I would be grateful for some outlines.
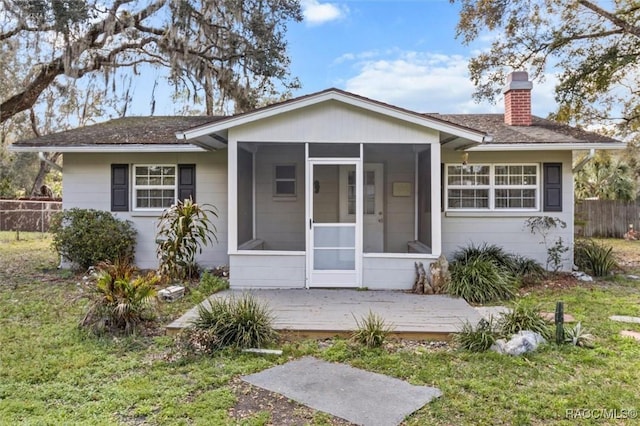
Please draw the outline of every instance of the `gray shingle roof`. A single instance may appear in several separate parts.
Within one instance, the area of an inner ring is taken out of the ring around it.
[[[533,116],[531,126],[511,126],[504,124],[504,114],[426,114],[427,116],[439,118],[452,123],[477,129],[493,136],[493,144],[547,143],[620,143],[618,140],[549,120]]]
[[[19,141],[12,145],[19,147],[57,146],[62,147],[108,145],[147,144],[155,144],[159,145],[170,144],[182,145],[186,143],[177,139],[175,133],[193,127],[216,121],[225,117],[209,116],[168,116],[150,117],[129,117],[114,119],[106,122],[47,135],[41,137]]]

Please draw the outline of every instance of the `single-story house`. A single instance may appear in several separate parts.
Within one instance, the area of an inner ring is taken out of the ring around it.
[[[426,264],[469,244],[492,243],[545,264],[547,253],[539,235],[533,235],[523,226],[528,218],[545,215],[559,218],[569,226],[551,233],[570,247],[573,242],[573,152],[624,148],[623,142],[531,115],[531,84],[525,72],[511,73],[504,90],[505,114],[427,114],[411,111],[333,88],[228,117],[130,117],[18,142],[11,147],[14,151],[63,152],[63,207],[101,209],[133,222],[138,231],[136,262],[141,268],[157,268],[155,235],[159,214],[180,199],[192,196],[197,202],[215,205],[218,243],[205,249],[198,261],[203,268],[229,264],[232,288],[366,287],[370,289],[410,289],[414,282],[416,260]],[[572,266],[572,255],[568,251],[564,267]]]

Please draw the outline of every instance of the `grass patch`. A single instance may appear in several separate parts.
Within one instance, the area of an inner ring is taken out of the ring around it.
[[[70,303],[80,278],[57,270],[57,257],[48,249],[49,239],[21,234],[21,240],[16,242],[13,233],[0,233],[0,419],[3,424],[241,424],[228,415],[236,400],[231,383],[236,376],[257,372],[295,357],[311,355],[403,379],[417,385],[437,386],[445,395],[418,411],[406,421],[406,425],[547,424],[575,424],[575,420],[565,418],[565,410],[579,408],[640,409],[637,386],[640,381],[640,343],[618,336],[622,329],[640,330],[640,325],[616,323],[607,319],[614,314],[640,316],[640,289],[638,283],[630,280],[601,282],[559,290],[532,287],[525,299],[551,313],[559,299],[565,303],[565,312],[572,314],[596,339],[594,349],[549,345],[526,357],[509,357],[491,353],[469,353],[446,348],[423,351],[371,349],[338,339],[331,343],[308,341],[284,344],[282,357],[263,357],[222,350],[211,356],[196,356],[185,359],[172,359],[173,339],[166,337],[144,337],[137,335],[119,338],[95,338],[78,330],[77,323],[85,308],[82,302]],[[180,301],[163,305],[162,322],[175,318],[191,306],[189,301]],[[243,424],[267,424],[267,416],[263,412]],[[322,424],[328,419],[319,415],[310,420],[311,424]]]

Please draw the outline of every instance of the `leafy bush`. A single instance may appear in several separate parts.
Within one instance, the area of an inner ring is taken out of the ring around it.
[[[134,277],[134,270],[128,263],[120,261],[116,263],[102,262],[96,272],[86,278],[80,297],[89,299],[88,309],[80,324],[96,333],[121,331],[127,334],[133,333],[141,322],[152,319],[155,313],[156,291],[156,286],[159,282],[159,277],[153,274],[142,276]]]
[[[272,342],[277,338],[277,334],[272,325],[273,320],[270,310],[266,305],[261,303],[248,292],[238,297],[233,296],[215,299],[206,304],[200,305],[198,309],[198,316],[193,323],[193,328],[210,330],[210,337],[215,340],[210,345],[220,348],[226,347],[241,348],[262,347]]]
[[[546,272],[544,268],[535,260],[522,256],[514,256],[513,261],[513,273],[520,278],[523,285],[533,284],[538,282],[545,278]]]
[[[136,241],[136,232],[129,221],[118,220],[110,212],[73,208],[53,215],[50,231],[53,235],[52,245],[59,255],[82,268],[86,269],[102,261],[114,261],[121,259],[127,263],[133,260]]]
[[[588,272],[593,275],[598,277],[607,276],[617,265],[612,253],[613,247],[608,247],[591,240],[586,240],[577,240],[574,246],[574,262],[580,269]]]
[[[515,295],[515,291],[518,285],[518,280],[511,271],[501,266],[495,261],[489,258],[483,256],[463,258],[459,258],[451,263],[450,267],[451,279],[445,290],[448,294],[461,297],[471,303],[485,303],[497,300],[510,299]]]
[[[510,311],[503,314],[498,321],[499,330],[501,335],[508,337],[521,331],[528,330],[538,333],[548,340],[552,336],[551,323],[541,316],[539,307],[521,300],[515,304]]]
[[[214,331],[210,329],[200,329],[192,327],[185,327],[176,337],[176,343],[179,349],[187,354],[196,353],[212,354],[220,348],[220,342]]]
[[[195,259],[196,254],[201,253],[203,245],[212,244],[216,236],[216,227],[211,221],[210,216],[218,217],[212,206],[195,204],[191,199],[179,202],[165,211],[160,218],[158,225],[157,241],[158,245],[157,252],[160,259],[160,269],[162,274],[173,279],[188,279],[197,276],[198,269]]]
[[[392,331],[392,327],[379,315],[370,311],[369,311],[367,315],[359,320],[354,316],[356,324],[356,329],[352,335],[352,339],[370,348],[377,348],[382,346],[388,334]]]
[[[474,352],[483,352],[488,350],[495,342],[497,337],[494,328],[493,320],[488,321],[482,318],[475,329],[470,322],[466,321],[463,325],[459,333],[454,336],[454,342],[458,344],[461,348]]]
[[[507,252],[501,247],[493,244],[484,243],[478,246],[472,244],[467,247],[462,248],[456,251],[453,255],[453,262],[464,262],[473,259],[484,259],[489,260],[501,268],[512,271],[516,268],[515,260],[515,256]]]

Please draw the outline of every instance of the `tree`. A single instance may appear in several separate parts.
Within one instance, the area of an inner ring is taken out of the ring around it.
[[[100,71],[104,77],[104,86],[108,87],[110,80],[118,69],[129,68],[136,74],[141,66],[148,65],[167,68],[172,82],[177,86],[197,92],[204,91],[207,114],[231,101],[237,112],[252,108],[263,95],[268,96],[298,86],[297,80],[290,78],[288,70],[289,62],[284,35],[288,21],[302,20],[299,2],[292,0],[59,0],[0,0],[0,43],[12,43],[15,49],[35,59],[18,90],[0,94],[0,123],[34,106],[43,92],[62,76],[78,79]]]
[[[640,98],[638,94],[640,79],[640,4],[631,0],[618,0],[606,3],[584,0],[503,0],[499,1],[449,0],[461,4],[460,19],[457,28],[458,37],[467,45],[480,37],[482,29],[493,32],[495,37],[490,49],[480,53],[471,60],[469,67],[471,78],[476,86],[475,98],[493,100],[503,87],[507,73],[511,70],[527,69],[534,78],[541,79],[552,66],[561,71],[555,95],[560,106],[555,118],[562,121],[584,122],[610,120],[621,124],[622,130],[633,131],[640,127]]]
[[[625,161],[613,158],[607,151],[601,151],[579,171],[575,174],[575,194],[577,199],[595,198],[599,199],[632,201],[636,199],[637,194],[636,185],[636,180],[632,169]]]

